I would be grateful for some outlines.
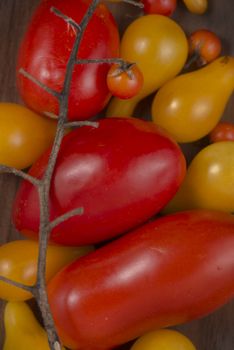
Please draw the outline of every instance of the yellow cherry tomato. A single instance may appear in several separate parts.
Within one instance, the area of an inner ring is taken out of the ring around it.
[[[208,0],[183,0],[188,10],[193,13],[198,14],[202,14],[206,12],[208,5]]]
[[[182,69],[187,58],[188,52],[188,42],[185,34],[180,26],[173,20],[165,16],[157,15],[147,15],[138,18],[129,25],[124,34],[121,41],[120,54],[122,58],[128,62],[136,63],[143,74],[144,80],[143,88],[136,96],[128,100],[121,100],[116,98],[112,99],[107,110],[107,116],[120,117],[130,117],[139,101],[156,90],[166,82],[176,76]]]
[[[26,168],[33,164],[52,143],[55,135],[57,122],[56,121],[39,115],[35,113],[27,108],[17,104],[11,103],[0,103],[0,164],[2,164],[20,169]]]
[[[162,330],[153,331],[146,334],[139,338],[134,344],[131,348],[131,350],[196,350],[195,346],[192,343],[189,339],[182,334],[174,330],[164,329],[160,329]]]
[[[189,209],[201,208],[218,210],[230,212],[234,212],[234,142],[230,141],[224,141],[209,145],[199,152],[192,161],[189,167],[184,181],[180,189],[170,203],[166,207],[164,210],[165,213],[169,213]]]
[[[48,350],[50,349],[47,338],[47,334],[36,319],[33,313],[27,304],[23,302],[8,302],[5,308],[4,316],[5,336],[5,340],[3,350]]]
[[[36,241],[24,240],[15,241],[5,244],[0,247],[0,275],[21,283],[28,285],[33,285],[36,281],[38,250],[38,244]],[[49,245],[47,253],[46,280],[49,281],[59,270],[72,261],[93,250],[93,246],[79,247],[68,247]],[[0,281],[0,298],[10,301],[21,301],[29,299],[33,296],[28,292]]]
[[[141,98],[147,95],[177,74],[182,68],[186,60],[188,53],[188,44],[185,34],[180,26],[174,21],[167,17],[159,15],[148,15],[139,18],[132,22],[125,32],[121,42],[121,57],[127,61],[134,62],[138,65],[144,76],[144,86],[141,92]]]

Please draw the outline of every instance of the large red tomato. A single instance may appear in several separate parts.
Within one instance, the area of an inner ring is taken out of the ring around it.
[[[51,241],[62,244],[77,245],[93,242],[98,242],[115,236],[143,222],[159,211],[172,197],[178,189],[185,174],[185,162],[183,154],[177,145],[167,134],[152,123],[135,119],[125,119],[110,118],[99,121],[99,128],[86,126],[69,133],[64,139],[61,147],[52,181],[51,192],[51,219],[66,212],[79,207],[84,207],[84,215],[73,217],[59,225],[52,231]],[[31,237],[36,237],[39,225],[39,211],[38,196],[35,188],[24,180],[18,192],[14,207],[14,222],[18,230]],[[48,159],[49,151],[30,169],[30,174],[39,178],[44,172]]]
[[[207,211],[191,211],[172,215],[156,220],[86,256],[71,264],[56,275],[49,285],[49,300],[58,331],[64,344],[72,348],[86,348],[94,346],[98,348],[112,347],[118,344],[124,343],[154,329],[186,322],[193,319],[206,315],[222,305],[234,296],[234,217],[227,213]]]
[[[86,12],[91,1],[87,0],[43,0],[37,9],[28,27],[20,48],[17,69],[19,91],[25,103],[31,108],[40,113],[48,115],[54,114],[58,115],[58,100],[18,72],[20,68],[24,69],[39,81],[57,92],[61,92],[64,81],[66,67],[77,33],[76,29],[50,10],[54,7],[75,21],[79,24]],[[90,118],[102,110],[108,102],[110,95],[106,82],[106,77],[110,66],[107,64],[86,64],[82,65],[77,65],[74,70],[73,75],[69,99],[69,119],[75,119],[80,120]],[[83,37],[77,57],[91,59],[116,57],[119,53],[119,36],[116,24],[110,12],[104,4],[99,5],[88,25]]]

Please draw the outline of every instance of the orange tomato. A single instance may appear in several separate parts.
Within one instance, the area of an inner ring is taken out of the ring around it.
[[[198,54],[203,64],[206,64],[216,59],[220,55],[222,47],[221,42],[218,36],[214,33],[208,30],[204,29],[200,30],[198,30],[191,34],[188,41],[189,41],[189,49],[190,55],[197,54]]]
[[[55,135],[57,122],[54,120],[39,115],[35,113],[27,108],[17,104],[11,103],[0,103],[0,164],[14,167],[20,169],[26,168],[33,164],[52,143]]]
[[[107,76],[107,85],[111,93],[115,96],[122,99],[126,99],[131,98],[137,95],[140,91],[143,86],[144,78],[142,73],[136,64],[129,64],[126,68],[118,64],[113,64],[110,69]]]

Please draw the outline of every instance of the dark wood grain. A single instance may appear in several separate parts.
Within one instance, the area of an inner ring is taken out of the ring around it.
[[[18,47],[27,22],[34,8],[39,2],[39,0],[0,0],[0,97],[1,101],[14,102],[20,102],[17,92],[15,80],[15,64]],[[233,329],[234,319],[234,302],[229,302],[227,305],[206,318],[177,327],[192,339],[198,350],[234,350],[234,333]],[[222,39],[224,48],[222,53],[234,55],[234,42],[233,38],[234,26],[233,22],[234,4],[234,0],[210,0],[210,9],[207,14],[200,16],[190,14],[181,3],[174,16],[174,18],[180,22],[186,33],[190,33],[194,30],[200,28],[207,28],[215,31]],[[12,176],[0,175],[0,244],[20,237],[11,225],[10,214],[12,201],[19,182]],[[109,6],[113,11],[119,23],[121,23],[121,32],[134,17],[140,14],[140,10],[127,5],[119,4],[113,4]],[[228,105],[224,114],[223,119],[228,120],[234,120],[234,98],[232,98]],[[139,114],[144,111],[145,115],[149,110],[149,103],[146,102],[139,107]],[[201,142],[190,146],[190,153],[195,154],[202,144]],[[4,337],[3,325],[1,323],[0,334],[0,349],[2,349]],[[3,303],[0,307],[1,316],[3,312]]]

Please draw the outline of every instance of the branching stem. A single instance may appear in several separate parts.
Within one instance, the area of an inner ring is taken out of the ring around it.
[[[77,215],[82,215],[84,211],[85,210],[81,207],[79,208],[77,208],[65,213],[54,220],[55,221],[50,222],[49,226],[50,230],[51,230],[58,225],[63,222]]]
[[[62,141],[66,128],[74,127],[87,126],[98,127],[98,122],[84,121],[78,121],[70,122],[67,120],[68,110],[68,99],[71,85],[73,70],[77,64],[106,64],[117,63],[121,65],[130,64],[119,58],[95,59],[77,59],[78,51],[87,26],[100,1],[98,0],[92,0],[82,20],[79,24],[56,8],[52,7],[51,12],[76,29],[76,38],[66,67],[65,78],[62,91],[58,92],[45,85],[39,81],[28,72],[21,68],[18,72],[32,82],[57,99],[59,104],[59,114],[56,134],[45,173],[41,179],[37,179],[22,171],[8,166],[0,165],[0,173],[7,173],[16,175],[29,182],[36,187],[39,195],[40,211],[39,244],[39,253],[37,267],[37,276],[35,285],[29,286],[23,284],[9,279],[0,275],[0,281],[5,282],[29,292],[33,294],[37,302],[41,312],[45,328],[47,332],[49,345],[51,350],[61,350],[62,348],[59,338],[56,331],[48,300],[45,275],[46,269],[46,260],[48,243],[51,231],[54,228],[59,224],[74,216],[83,214],[83,208],[77,208],[64,214],[52,221],[50,219],[50,191],[53,174]],[[121,0],[130,3],[136,6],[142,7],[142,3],[131,0]]]
[[[27,72],[22,68],[20,68],[19,71],[20,75],[21,74],[29,80],[31,81],[38,86],[51,95],[52,95],[58,99],[59,100],[61,98],[60,93],[50,88],[46,85],[42,83],[39,81],[29,73]]]
[[[67,16],[58,9],[54,7],[51,7],[51,12],[52,12],[57,16],[61,18],[66,22],[69,24],[70,24],[78,30],[80,31],[81,29],[80,25],[77,23],[71,18]]]
[[[41,181],[28,174],[22,171],[15,168],[3,165],[0,165],[0,173],[13,174],[25,180],[30,182],[31,183],[35,186],[39,186],[40,182]]]
[[[106,58],[104,59],[78,59],[76,60],[76,64],[107,64],[111,64],[116,63],[120,65],[124,65],[127,62],[120,58]]]
[[[66,122],[64,125],[64,127],[69,128],[78,127],[87,126],[91,126],[95,128],[96,128],[100,125],[99,124],[98,122],[82,121],[76,121],[72,122]]]
[[[13,286],[24,290],[34,295],[35,293],[35,286],[29,286],[24,284],[7,278],[8,277],[0,276],[0,281],[7,283]]]
[[[100,0],[93,0],[89,7],[80,24],[79,30],[68,61],[66,70],[64,83],[62,91],[60,95],[59,112],[59,117],[56,135],[47,167],[43,177],[42,182],[39,188],[40,208],[40,220],[39,243],[39,250],[37,282],[37,289],[38,293],[37,297],[37,301],[41,311],[45,327],[47,331],[49,344],[51,349],[54,350],[56,345],[59,350],[60,342],[55,327],[48,300],[46,289],[45,273],[46,265],[46,258],[49,236],[51,231],[50,226],[50,210],[49,206],[50,198],[50,189],[53,173],[60,148],[65,129],[65,125],[67,121],[68,109],[68,99],[71,83],[73,71],[76,64],[76,59],[79,47],[87,26]]]
[[[144,4],[140,1],[128,0],[122,0],[122,2],[127,3],[140,8],[144,8]]]

